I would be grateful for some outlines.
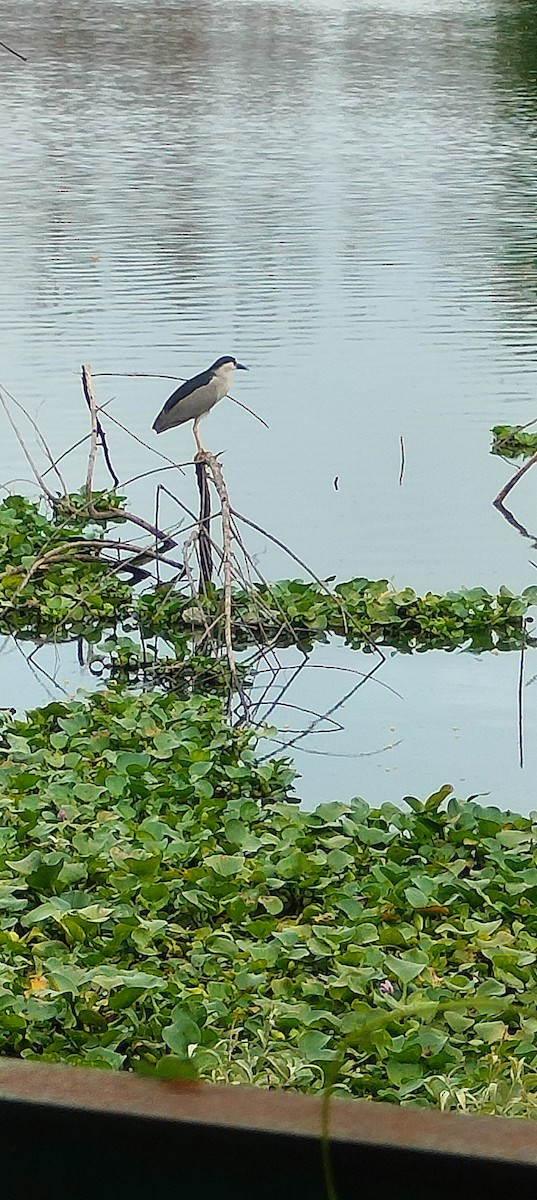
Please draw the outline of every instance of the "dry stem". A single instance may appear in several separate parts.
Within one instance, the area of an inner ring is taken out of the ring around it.
[[[200,454],[196,456],[196,463],[208,467],[213,484],[219,496],[221,508],[223,588],[224,594],[224,635],[227,657],[231,678],[236,691],[241,694],[240,686],[234,653],[232,634],[232,537],[231,508],[228,491],[224,479],[221,466],[216,457],[206,449]]]
[[[39,486],[50,501],[54,499],[53,493],[49,490],[32,457],[12,417],[1,390],[0,391],[0,402],[22,450]]]
[[[514,487],[528,470],[537,462],[537,451],[521,466],[499,492],[493,502],[494,506],[502,512],[505,499]]]
[[[119,486],[119,479],[113,467],[110,457],[105,433],[97,415],[97,408],[93,392],[91,376],[91,368],[87,365],[82,365],[82,383],[85,397],[91,416],[91,425],[90,448],[88,463],[86,483],[86,493],[89,502],[91,496],[94,468],[98,442],[100,443],[105,461],[115,487]]]
[[[92,386],[91,371],[89,365],[82,365],[82,384],[91,419],[90,448],[88,456],[88,460],[85,489],[87,502],[91,504],[91,500],[93,489],[93,478],[98,445],[98,421],[96,404]]]

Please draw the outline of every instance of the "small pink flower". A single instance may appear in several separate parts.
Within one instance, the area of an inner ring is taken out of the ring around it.
[[[57,817],[58,821],[64,821],[68,819],[66,811],[62,808],[58,810]]]
[[[389,979],[385,978],[380,982],[379,986],[379,990],[382,995],[387,995],[391,996],[394,995],[394,987]]]

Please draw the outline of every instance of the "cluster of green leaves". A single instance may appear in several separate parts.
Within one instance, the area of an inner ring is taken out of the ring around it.
[[[286,801],[293,774],[283,762],[258,762],[251,732],[230,729],[218,699],[148,693],[138,696],[112,690],[83,701],[50,705],[16,721],[3,716],[0,773],[0,1053],[170,1074],[191,1070],[208,1079],[318,1089],[337,1068],[337,1091],[403,1103],[460,1106],[460,1095],[498,1110],[523,1089],[528,1111],[537,1088],[537,829],[534,820],[452,798],[447,786],[424,803],[407,797],[408,812],[387,804],[371,811],[363,801],[326,804],[309,813]]]
[[[519,647],[526,636],[524,619],[530,607],[537,602],[537,587],[530,586],[517,596],[503,586],[496,596],[480,587],[447,592],[443,595],[428,593],[420,597],[410,588],[396,591],[387,580],[371,581],[362,577],[336,585],[331,592],[316,584],[298,580],[282,581],[247,592],[235,592],[233,598],[234,639],[238,647],[259,640],[261,629],[266,640],[276,638],[281,646],[298,642],[307,650],[315,640],[326,640],[329,635],[340,635],[354,648],[368,648],[372,642],[403,650],[452,649],[464,647],[477,651],[495,649],[507,650]],[[137,608],[145,636],[160,635],[180,648],[196,616],[191,599],[169,588],[162,587],[141,596]],[[214,590],[203,602],[207,616],[214,617],[222,603],[221,595]]]
[[[490,453],[512,460],[528,458],[537,452],[537,433],[521,430],[519,426],[497,425],[492,428],[493,439]]]
[[[119,636],[108,638],[97,645],[98,655],[106,664],[111,682],[135,686],[140,679],[144,684],[173,691],[175,695],[186,697],[195,692],[201,692],[228,696],[230,687],[229,666],[226,656],[206,655],[190,650],[188,634],[185,630],[183,642],[175,647],[176,657],[171,658],[160,652],[159,646],[142,646],[131,637]],[[237,673],[244,686],[248,686],[248,677],[239,662]]]
[[[46,639],[69,640],[82,635],[96,641],[103,626],[111,626],[131,609],[132,591],[90,547],[85,553],[84,542],[101,539],[106,522],[100,521],[89,511],[86,499],[78,493],[59,500],[52,515],[45,515],[40,504],[18,495],[8,496],[0,505],[0,631],[36,640]],[[116,520],[121,521],[121,497],[101,492],[91,497],[95,512],[117,510]]]
[[[83,492],[59,498],[51,514],[44,513],[40,505],[19,495],[8,496],[0,505],[0,631],[33,640],[71,640],[80,636],[93,643],[123,622],[123,632],[142,632],[145,638],[160,635],[174,646],[178,669],[178,685],[188,690],[190,679],[213,674],[216,688],[221,685],[219,666],[204,657],[200,662],[192,655],[191,634],[200,623],[200,606],[186,593],[166,585],[153,586],[140,595],[101,554],[99,547],[108,523],[123,521],[123,498],[107,492],[93,494],[90,507]],[[293,579],[245,592],[235,591],[233,601],[234,637],[237,647],[273,638],[283,646],[297,642],[306,649],[316,640],[339,634],[354,648],[367,648],[374,642],[403,650],[450,649],[464,646],[474,650],[518,648],[526,634],[524,619],[530,606],[537,602],[537,587],[527,587],[519,597],[502,587],[496,596],[479,587],[439,595],[428,593],[420,598],[411,588],[396,590],[385,580],[375,581],[359,578],[327,588]],[[113,654],[112,668],[125,679],[137,674],[136,643],[120,640]],[[206,617],[212,622],[223,609],[222,593],[213,587],[202,599]]]

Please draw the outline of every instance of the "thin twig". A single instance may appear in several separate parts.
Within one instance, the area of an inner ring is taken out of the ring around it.
[[[333,714],[341,709],[356,693],[371,676],[372,672],[368,675],[358,681],[347,693],[321,715],[320,715],[313,721],[301,732],[290,740],[282,743],[289,748],[293,747],[304,738],[311,734],[319,723],[332,717]],[[355,757],[365,757],[369,755],[363,753]],[[377,664],[376,670],[380,664]]]
[[[28,62],[28,59],[17,51],[8,45],[1,41],[0,42],[0,46],[13,55],[24,62]]]
[[[161,379],[169,380],[179,382],[184,381],[184,377],[166,374],[159,374],[143,372],[95,372],[93,377],[116,378],[138,378]]]
[[[524,682],[525,650],[525,622],[523,618],[523,639],[520,652],[520,656],[518,680],[518,737],[519,763],[520,769],[524,769],[524,750],[523,727],[523,704]]]
[[[92,425],[91,429],[90,448],[86,481],[86,493],[89,502],[91,495],[94,467],[98,442],[100,443],[105,461],[115,487],[119,486],[120,481],[112,465],[105,433],[97,414],[97,408],[93,392],[91,374],[91,368],[86,364],[82,369],[82,381],[85,398],[90,411]]]
[[[375,757],[385,753],[393,749],[402,744],[403,739],[388,744],[373,751],[357,753],[347,753],[328,750],[320,750],[315,748],[298,745],[298,738],[293,742],[286,742],[283,738],[269,737],[266,739],[285,749],[292,747],[293,749],[312,756],[318,756],[327,757],[331,759],[340,759],[355,760],[363,758]],[[262,763],[271,757],[270,753],[258,760]]]
[[[160,519],[160,486],[158,483],[155,492],[154,522],[157,529]],[[160,566],[157,561],[156,568],[156,580],[157,586],[160,585]],[[155,537],[155,550],[157,547],[158,543]]]
[[[51,463],[45,472],[42,473],[44,478],[50,471],[54,471],[59,475],[57,468],[59,463],[75,450],[86,442],[91,435],[86,434],[55,459]],[[67,493],[67,488],[64,486],[64,492]]]
[[[212,552],[210,532],[211,524],[211,498],[207,478],[206,465],[205,461],[195,461],[195,468],[200,500],[199,515],[198,548],[200,572],[199,587],[200,592],[206,592],[212,580],[214,565]]]
[[[150,477],[154,475],[159,474],[172,469],[181,469],[192,464],[192,459],[187,462],[177,463],[170,462],[170,464],[163,467],[155,468],[142,472],[121,482],[121,487],[124,488],[133,483]]]
[[[121,422],[110,413],[108,411],[106,414],[107,419],[120,428],[139,444],[145,448],[151,451],[160,458],[173,467],[177,467],[177,464],[165,454],[150,445],[131,431]],[[179,463],[179,470],[181,468]],[[102,407],[99,411],[102,411]]]
[[[493,505],[502,512],[503,509],[503,503],[510,492],[523,476],[537,461],[537,452],[535,452],[515,473],[499,492],[493,501]]]
[[[228,397],[232,402],[246,411],[251,415],[268,430],[270,427],[266,421],[261,417],[252,409],[242,402],[233,397],[230,394]]]
[[[188,507],[181,499],[172,492],[163,484],[159,485],[161,491],[165,493],[181,509],[191,518],[193,527],[198,525],[198,517],[193,510]],[[211,547],[216,553],[221,561],[222,557],[222,551],[220,546],[211,538]],[[212,516],[218,517],[220,513],[216,513]]]
[[[64,493],[68,491],[64,480],[61,474],[57,468],[57,464],[39,426],[36,421],[21,402],[14,397],[4,385],[1,386],[4,393],[15,406],[20,410],[31,425],[49,461],[50,466],[43,474],[43,479],[50,470],[54,470]]]
[[[43,492],[51,502],[55,499],[54,494],[50,491],[38,469],[10,413],[2,391],[0,388],[0,402],[22,450],[28,462],[36,480]]]
[[[57,680],[56,675],[52,675],[39,663],[35,657],[43,647],[43,643],[36,644],[26,660],[29,666],[44,675],[55,688],[60,690],[64,695],[68,696],[68,691]],[[58,657],[56,653],[56,662]],[[56,668],[58,670],[58,662]]]
[[[121,509],[101,510],[90,504],[88,508],[90,517],[98,522],[121,521],[129,522],[145,530],[149,535],[162,543],[161,552],[166,552],[176,546],[177,542],[174,537],[137,515],[126,510]],[[173,566],[179,566],[175,562]]]
[[[405,469],[405,447],[404,442],[403,435],[400,435],[400,465],[399,482],[399,486],[401,486],[403,482],[404,473]]]
[[[91,371],[89,365],[83,365],[81,369],[82,373],[82,383],[84,394],[90,413],[91,422],[90,445],[87,468],[85,488],[86,492],[86,499],[90,504],[93,490],[93,480],[98,444],[98,422],[96,404],[92,386]]]
[[[44,689],[50,699],[54,699],[54,694],[39,677],[38,671],[47,678],[54,686],[62,691],[67,695],[65,689],[57,683],[49,673],[36,662],[32,662],[32,656],[39,647],[35,648],[31,655],[27,655],[19,642],[17,637],[13,634],[13,641],[16,648],[23,658],[27,666],[36,680]]]

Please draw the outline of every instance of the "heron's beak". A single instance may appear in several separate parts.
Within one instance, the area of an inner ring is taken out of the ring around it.
[[[248,368],[242,364],[238,362],[236,364],[236,369],[244,370],[248,370]]]

